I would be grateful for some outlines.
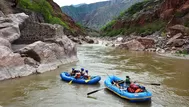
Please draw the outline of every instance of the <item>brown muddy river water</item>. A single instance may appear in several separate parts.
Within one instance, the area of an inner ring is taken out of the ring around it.
[[[189,60],[185,60],[173,59],[160,56],[151,53],[141,52],[131,52],[120,50],[116,50],[112,48],[99,45],[84,45],[78,47],[78,55],[79,61],[77,62],[61,66],[57,70],[38,75],[34,75],[18,79],[9,80],[0,82],[0,105],[4,107],[77,107],[142,107],[189,107]],[[91,97],[87,97],[87,93],[94,90],[104,87],[103,82],[107,76],[106,73],[110,75],[116,75],[123,78],[128,74],[131,78],[131,79],[143,82],[147,82],[160,83],[162,86],[145,85],[147,89],[151,91],[153,95],[151,102],[139,103],[132,103],[124,99],[122,99],[105,89],[91,95]],[[71,71],[72,67],[79,69],[82,67],[89,70],[89,74],[94,75],[100,75],[102,78],[98,85],[86,85],[72,84],[70,85],[66,82],[60,80],[59,74],[64,71]]]

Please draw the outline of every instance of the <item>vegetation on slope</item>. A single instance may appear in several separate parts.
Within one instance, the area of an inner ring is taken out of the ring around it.
[[[55,24],[59,24],[63,26],[68,29],[69,29],[68,25],[60,19],[61,16],[60,14],[60,17],[56,17],[52,14],[54,13],[53,10],[52,6],[45,0],[19,0],[18,5],[22,8],[31,10],[37,12],[41,13],[44,17],[46,22],[48,23]]]
[[[162,20],[157,18],[151,19],[151,16],[145,16],[141,17],[144,18],[142,23],[141,21],[140,23],[141,14],[147,12],[145,11],[150,11],[154,10],[155,5],[156,5],[159,3],[161,3],[161,0],[157,1],[159,2],[155,2],[152,0],[145,0],[145,1],[137,3],[133,5],[124,12],[123,12],[114,20],[113,20],[109,23],[103,27],[101,29],[102,33],[103,31],[103,36],[115,36],[120,34],[124,35],[128,35],[135,32],[136,33],[140,35],[149,35],[155,32],[165,28],[166,22]],[[117,28],[116,24],[120,24],[119,25]]]

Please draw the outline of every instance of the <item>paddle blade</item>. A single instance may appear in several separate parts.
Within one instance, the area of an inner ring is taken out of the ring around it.
[[[162,84],[154,83],[149,83],[141,82],[135,81],[138,83],[150,85],[155,85],[160,86]]]
[[[86,94],[88,95],[98,92],[100,90],[96,90],[88,93]]]
[[[73,80],[71,80],[68,84],[70,85],[71,84]]]
[[[151,83],[151,85],[155,85],[160,86],[160,84],[155,83]]]
[[[91,92],[87,93],[87,95],[89,95],[97,92],[104,89],[105,88],[100,88],[102,89],[95,90]]]
[[[90,81],[91,80],[85,80],[86,83]]]

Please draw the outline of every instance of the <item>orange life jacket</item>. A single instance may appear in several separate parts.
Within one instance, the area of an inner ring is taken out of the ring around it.
[[[143,90],[139,88],[136,90],[135,89],[135,93],[143,92]]]

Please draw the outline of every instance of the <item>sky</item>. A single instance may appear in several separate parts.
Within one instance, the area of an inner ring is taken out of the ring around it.
[[[60,6],[68,6],[73,4],[74,5],[83,3],[90,4],[88,3],[93,3],[101,1],[109,1],[107,0],[52,0],[55,2]]]

